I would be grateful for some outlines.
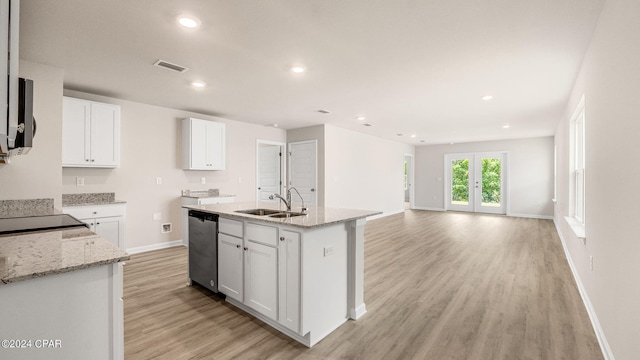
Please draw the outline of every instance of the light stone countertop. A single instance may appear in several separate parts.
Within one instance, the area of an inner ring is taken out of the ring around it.
[[[275,210],[286,211],[286,207],[280,202],[276,203],[264,202],[244,202],[240,203],[217,204],[203,205],[186,205],[182,207],[184,208],[201,211],[244,220],[255,220],[284,225],[306,228],[316,227],[326,225],[354,220],[383,213],[380,211],[352,209],[330,208],[310,206],[305,215],[288,218],[275,218],[267,216],[252,215],[236,212],[237,210],[262,209],[271,209]],[[300,212],[300,206],[295,204],[292,208],[292,212]]]
[[[62,194],[62,206],[65,207],[84,206],[99,205],[122,204],[127,202],[115,199],[115,193],[80,193],[78,194]]]
[[[27,233],[16,235],[0,236],[0,286],[10,283],[60,273],[115,263],[130,259],[128,254],[101,237],[83,227],[69,229]]]

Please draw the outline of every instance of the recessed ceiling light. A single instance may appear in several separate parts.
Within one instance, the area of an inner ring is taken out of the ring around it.
[[[305,68],[301,66],[293,66],[292,68],[291,66],[291,71],[295,73],[301,73],[305,72]]]
[[[415,134],[410,135],[411,138],[416,138],[417,135]]]
[[[511,127],[510,125],[503,125],[502,127],[505,129],[507,129]]]
[[[201,81],[194,81],[190,84],[194,87],[197,88],[204,88],[206,85],[207,84]]]
[[[491,100],[494,97],[491,95],[486,95],[481,98],[481,99],[485,101]]]
[[[358,116],[357,119],[357,120],[362,121],[366,120],[366,117],[362,116]]]
[[[200,21],[197,19],[193,17],[187,16],[182,16],[178,17],[178,22],[182,27],[190,29],[194,29],[198,27],[200,25]]]

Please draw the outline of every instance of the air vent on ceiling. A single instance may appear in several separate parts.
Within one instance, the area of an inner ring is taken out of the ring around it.
[[[154,64],[154,66],[162,67],[163,68],[174,71],[182,73],[187,71],[189,69],[188,68],[172,63],[159,59]]]
[[[374,125],[369,123],[365,123],[361,125],[368,127],[372,127]]]
[[[330,112],[326,110],[322,109],[316,111],[323,114],[329,114]]]

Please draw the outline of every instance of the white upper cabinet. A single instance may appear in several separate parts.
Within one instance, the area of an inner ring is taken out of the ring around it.
[[[117,168],[120,164],[120,106],[73,98],[63,97],[63,158],[62,163],[63,167],[86,167]]]
[[[190,170],[225,170],[225,147],[225,124],[216,122],[191,118],[183,119],[182,131],[183,169]]]

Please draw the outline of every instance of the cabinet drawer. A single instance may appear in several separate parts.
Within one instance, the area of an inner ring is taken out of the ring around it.
[[[277,247],[278,239],[278,230],[276,227],[247,223],[246,228],[247,236],[247,240],[256,242],[264,244],[273,247]]]
[[[219,225],[219,232],[238,237],[243,237],[243,222],[220,217],[218,227]]]
[[[106,217],[125,216],[125,208],[124,204],[114,204],[112,205],[103,205],[81,206],[63,207],[63,213],[65,213],[75,217],[78,219],[85,219]]]

